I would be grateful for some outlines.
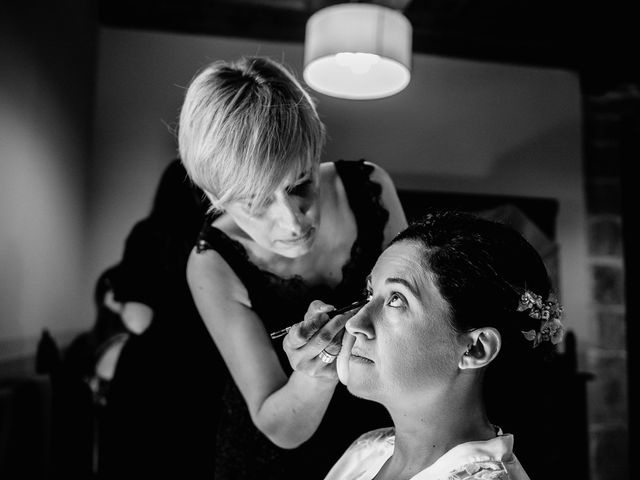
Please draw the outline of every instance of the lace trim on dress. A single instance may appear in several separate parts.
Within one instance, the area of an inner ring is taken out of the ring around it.
[[[300,275],[296,274],[288,277],[284,277],[267,270],[262,269],[252,262],[247,251],[242,244],[214,226],[209,226],[206,231],[206,238],[199,238],[196,246],[197,252],[200,253],[208,249],[213,249],[213,243],[218,247],[222,245],[226,245],[229,251],[233,253],[233,258],[239,258],[243,260],[239,263],[246,267],[259,272],[261,276],[267,278],[270,284],[280,285],[297,291],[311,288]],[[225,260],[229,261],[229,257],[223,255]],[[215,238],[216,242],[211,241]]]
[[[343,283],[350,278],[366,277],[381,252],[384,239],[384,229],[389,217],[389,212],[381,205],[382,186],[378,183],[371,181],[370,176],[374,169],[372,165],[365,164],[364,158],[354,162],[342,160],[335,161],[336,170],[343,180],[350,204],[355,214],[358,231],[357,239],[352,246],[350,260],[342,267]],[[360,188],[348,188],[352,185],[358,183]]]

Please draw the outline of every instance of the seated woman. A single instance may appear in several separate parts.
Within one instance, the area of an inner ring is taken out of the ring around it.
[[[538,254],[517,232],[504,225],[457,212],[431,213],[401,232],[380,256],[368,279],[369,302],[347,321],[343,344],[337,363],[339,378],[353,395],[380,403],[390,412],[394,427],[375,430],[363,435],[352,444],[329,472],[325,480],[346,480],[529,479],[513,452],[514,435],[503,432],[487,414],[496,388],[512,402],[519,402],[522,394],[505,374],[515,364],[524,378],[550,353],[562,338],[561,308],[550,296],[550,280]]]

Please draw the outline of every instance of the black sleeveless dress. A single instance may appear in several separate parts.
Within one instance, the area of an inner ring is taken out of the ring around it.
[[[338,306],[350,303],[361,296],[365,286],[366,279],[381,252],[384,228],[388,219],[388,213],[380,204],[381,186],[368,178],[373,169],[361,160],[356,162],[339,160],[334,165],[344,185],[358,228],[357,238],[352,247],[350,260],[342,267],[343,279],[335,289],[325,285],[308,286],[301,277],[283,278],[259,268],[251,262],[243,246],[210,224],[206,225],[199,235],[197,247],[199,251],[213,249],[223,256],[247,289],[253,309],[265,324],[267,331],[275,331],[300,321],[312,301],[316,299]],[[393,424],[386,411],[378,404],[351,396],[342,384],[338,385],[321,424],[312,438],[296,449],[288,450],[275,446],[253,424],[243,397],[226,370],[221,412],[216,440],[216,480],[293,479],[323,479],[333,465],[351,443],[364,432]],[[281,345],[282,339],[272,340],[282,365],[287,374],[292,371],[285,353]]]

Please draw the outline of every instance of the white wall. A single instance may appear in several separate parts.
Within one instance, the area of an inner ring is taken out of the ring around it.
[[[83,284],[85,243],[85,184],[84,163],[90,152],[91,108],[94,78],[96,25],[92,2],[68,0],[59,3],[37,2],[3,7],[0,17],[0,362],[32,353],[43,328],[48,327],[57,337],[66,339],[80,327],[92,321],[91,288]]]
[[[558,235],[561,256],[560,279],[568,326],[577,332],[580,343],[586,340],[588,298],[585,213],[581,159],[581,102],[578,78],[565,71],[455,60],[415,54],[412,81],[406,90],[388,99],[361,102],[334,99],[317,93],[320,113],[330,132],[325,159],[362,157],[382,165],[393,175],[399,187],[445,191],[505,194],[555,198],[559,200]],[[148,212],[160,172],[176,154],[176,144],[169,130],[175,123],[185,86],[198,68],[215,59],[232,59],[244,54],[264,54],[284,61],[300,73],[303,47],[297,44],[119,30],[103,28],[100,33],[94,161],[90,181],[92,221],[88,246],[88,281],[94,281],[101,270],[120,259],[124,238],[133,224]]]

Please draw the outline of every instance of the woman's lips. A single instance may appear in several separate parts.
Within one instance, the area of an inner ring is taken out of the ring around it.
[[[315,227],[311,227],[300,236],[295,238],[283,240],[279,240],[279,242],[288,245],[296,245],[300,244],[305,243],[310,239],[315,231]]]
[[[356,349],[352,349],[350,357],[350,360],[360,363],[375,363],[371,359],[364,355],[363,353]]]

